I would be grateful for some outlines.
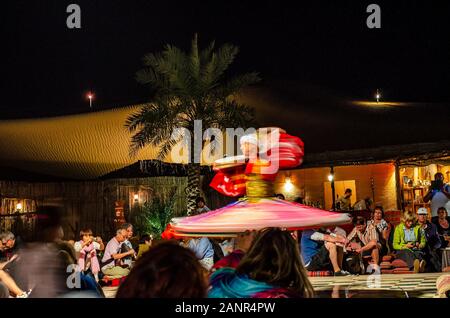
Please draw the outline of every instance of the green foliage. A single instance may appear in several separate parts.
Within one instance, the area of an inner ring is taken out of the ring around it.
[[[187,137],[192,137],[194,132],[194,120],[202,120],[203,129],[217,128],[223,131],[227,128],[247,128],[255,125],[253,109],[246,105],[237,102],[234,97],[244,88],[261,80],[256,72],[232,76],[227,75],[227,70],[238,54],[238,47],[231,44],[225,44],[217,49],[214,42],[210,43],[205,50],[199,50],[197,34],[192,41],[190,52],[185,52],[172,45],[166,45],[162,52],[148,54],[143,58],[144,68],[136,73],[137,81],[149,87],[153,96],[150,103],[143,105],[140,110],[130,115],[127,119],[125,125],[132,135],[130,146],[130,156],[135,156],[139,150],[147,146],[159,147],[158,159],[164,161],[171,152],[172,148]],[[199,193],[199,182],[200,176],[199,171],[188,176],[189,182],[187,192],[187,212],[192,213],[195,209],[195,200]],[[198,153],[192,151],[189,155],[191,169],[194,164],[193,158],[200,158],[201,149],[197,147],[190,147]],[[178,134],[173,134],[177,129],[181,129]]]
[[[144,203],[143,206],[138,209],[134,209],[131,218],[131,222],[135,229],[137,235],[150,234],[155,238],[159,239],[168,224],[174,215],[174,209],[176,198],[173,193],[167,200],[163,200],[162,198],[157,196],[153,198],[151,202]]]
[[[160,150],[158,156],[161,161],[168,155],[175,144],[182,140],[183,136],[172,136],[173,130],[177,128],[186,128],[193,133],[194,120],[202,120],[203,127],[224,129],[241,127],[245,129],[254,124],[254,116],[253,109],[237,102],[231,98],[244,88],[261,80],[257,73],[248,73],[231,77],[225,73],[234,60],[238,52],[238,48],[231,44],[225,44],[216,49],[214,41],[204,50],[199,50],[197,35],[192,40],[191,51],[187,53],[171,45],[166,45],[162,52],[147,54],[143,60],[145,67],[137,73],[136,77],[138,82],[148,86],[152,91],[153,97],[150,103],[145,105],[137,112],[128,117],[125,126],[133,134],[130,146],[130,155],[134,156],[142,148],[148,145],[158,146]]]

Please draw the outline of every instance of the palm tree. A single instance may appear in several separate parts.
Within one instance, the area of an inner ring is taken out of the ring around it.
[[[205,49],[199,51],[197,35],[192,40],[191,51],[187,53],[172,45],[166,45],[163,51],[155,54],[151,53],[146,55],[143,60],[145,67],[136,73],[138,82],[149,86],[153,94],[152,100],[138,111],[127,118],[126,126],[131,133],[130,155],[134,157],[140,149],[149,145],[159,147],[158,159],[163,161],[176,144],[182,140],[183,136],[173,137],[172,132],[178,128],[185,128],[195,139],[194,130],[194,120],[202,120],[202,127],[221,129],[239,127],[246,128],[254,124],[254,118],[253,109],[246,105],[241,104],[231,97],[247,86],[255,83],[260,80],[257,73],[248,73],[230,77],[225,73],[234,60],[238,52],[238,47],[231,44],[225,44],[216,50],[214,41]],[[195,201],[200,193],[200,164],[193,158],[199,158],[199,152],[191,146],[189,155],[187,197],[187,211],[188,215],[195,211],[196,206]]]

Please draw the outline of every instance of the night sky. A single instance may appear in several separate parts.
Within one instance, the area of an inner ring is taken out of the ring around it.
[[[450,96],[450,3],[446,1],[399,1],[358,1],[354,0],[297,2],[293,1],[168,1],[136,0],[122,1],[88,0],[20,1],[3,1],[0,16],[0,37],[2,42],[0,119],[47,116],[90,111],[84,94],[91,89],[96,93],[95,109],[103,109],[127,105],[144,101],[148,98],[147,89],[136,82],[134,76],[141,66],[141,59],[144,54],[161,50],[164,44],[170,43],[188,50],[193,33],[197,32],[203,45],[214,39],[217,43],[230,42],[240,47],[240,53],[230,72],[258,71],[264,80],[260,85],[270,85],[274,81],[290,81],[304,87],[315,87],[313,94],[320,96],[322,91],[343,99],[372,99],[376,88],[382,89],[383,98],[395,101],[440,104],[439,117],[449,118]],[[71,2],[81,5],[82,30],[71,30],[66,27],[66,8]],[[366,25],[366,5],[375,2],[381,6],[382,29],[368,29]],[[314,107],[324,107],[325,112],[331,105],[317,102]],[[301,94],[308,94],[308,90],[303,90]]]

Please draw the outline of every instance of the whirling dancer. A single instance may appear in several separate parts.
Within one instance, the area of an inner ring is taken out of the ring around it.
[[[290,135],[280,128],[261,128],[258,133],[243,136],[240,141],[241,148],[243,155],[216,160],[213,168],[217,172],[210,185],[219,192],[225,195],[233,197],[241,197],[238,201],[227,206],[210,212],[190,217],[173,218],[163,237],[177,236],[179,237],[194,236],[234,236],[247,230],[259,230],[266,227],[278,227],[290,229],[298,229],[313,228],[348,223],[351,219],[349,215],[341,213],[336,213],[278,199],[274,197],[273,183],[279,170],[296,167],[302,163],[304,152],[304,145],[301,139]]]

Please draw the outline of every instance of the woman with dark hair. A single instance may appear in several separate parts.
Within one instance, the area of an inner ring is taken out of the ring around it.
[[[202,298],[206,296],[207,292],[207,273],[203,269],[194,253],[188,249],[180,246],[175,242],[164,242],[152,247],[137,260],[135,265],[126,279],[117,292],[116,298]]]
[[[153,240],[153,236],[148,234],[144,234],[143,236],[142,234],[139,241],[138,252],[136,259],[139,259],[145,253],[149,250],[152,245]]]
[[[288,231],[284,231],[278,228],[267,228],[259,231],[250,248],[241,261],[236,269],[228,268],[222,268],[213,273],[210,278],[211,289],[208,296],[211,298],[280,298],[313,297],[313,289],[302,264],[297,244]]]
[[[368,227],[372,225],[376,228],[378,235],[378,240],[379,248],[381,256],[387,255],[389,252],[389,239],[392,228],[390,224],[383,218],[385,214],[382,206],[376,206],[373,210],[371,219],[367,223]]]
[[[449,245],[450,239],[450,218],[447,211],[445,207],[441,207],[437,209],[438,216],[433,218],[432,217],[432,222],[436,225],[438,233],[442,243],[440,248],[445,248]]]

